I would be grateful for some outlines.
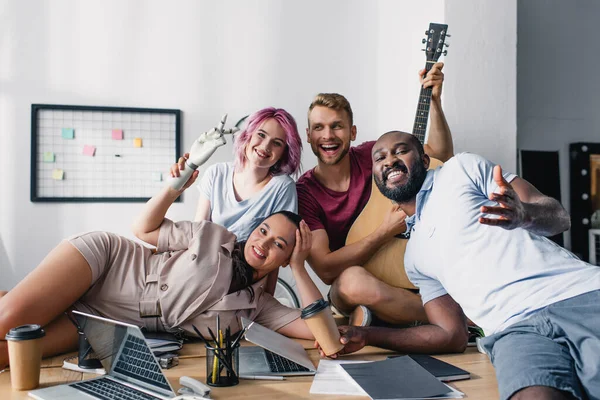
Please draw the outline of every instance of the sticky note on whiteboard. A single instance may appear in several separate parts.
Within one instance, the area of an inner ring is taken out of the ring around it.
[[[62,138],[65,139],[73,139],[74,137],[74,129],[72,128],[62,128]]]
[[[95,146],[89,145],[84,145],[83,152],[84,155],[93,157],[95,154],[96,149]]]
[[[52,178],[55,180],[63,180],[64,178],[64,171],[61,169],[54,169],[52,174]]]
[[[142,138],[134,138],[134,147],[139,148],[143,147],[142,146]]]
[[[123,140],[123,130],[119,129],[113,129],[112,132],[112,139],[115,140]]]
[[[55,161],[55,154],[52,152],[44,152],[43,157],[43,162],[50,163],[56,162]]]
[[[152,180],[157,182],[161,182],[162,180],[162,172],[153,172],[152,175]]]

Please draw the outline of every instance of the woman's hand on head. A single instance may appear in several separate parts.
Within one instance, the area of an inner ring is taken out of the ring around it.
[[[290,258],[289,266],[300,266],[304,267],[304,263],[310,252],[312,244],[312,233],[307,225],[303,219],[300,223],[300,227],[296,231],[296,241],[294,249]]]

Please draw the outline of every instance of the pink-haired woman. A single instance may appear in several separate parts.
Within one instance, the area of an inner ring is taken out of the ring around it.
[[[221,225],[235,234],[240,241],[246,240],[250,233],[266,217],[275,212],[282,211],[297,212],[297,197],[295,183],[291,176],[295,176],[299,173],[302,144],[294,118],[286,110],[269,107],[257,111],[248,118],[245,127],[237,136],[234,143],[234,161],[214,164],[205,171],[198,185],[200,196],[194,221],[208,220]],[[269,274],[265,290],[273,295],[276,286],[278,271],[276,270]],[[171,169],[171,176],[178,176],[185,167],[186,152]]]

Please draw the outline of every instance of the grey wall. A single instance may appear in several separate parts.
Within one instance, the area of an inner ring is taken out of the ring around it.
[[[600,142],[600,96],[600,81],[597,71],[600,60],[598,40],[598,18],[600,14],[600,2],[593,0],[518,0],[518,7],[517,127],[518,149],[527,150],[560,151],[560,174],[562,203],[569,210],[569,164],[568,143],[581,141]],[[570,246],[569,237],[566,244]]]

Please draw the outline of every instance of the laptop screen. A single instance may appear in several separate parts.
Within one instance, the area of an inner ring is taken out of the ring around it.
[[[162,393],[172,394],[173,392],[151,350],[147,344],[139,327],[84,314],[74,311],[73,314],[97,356],[109,375],[116,376],[129,382],[154,389]]]

